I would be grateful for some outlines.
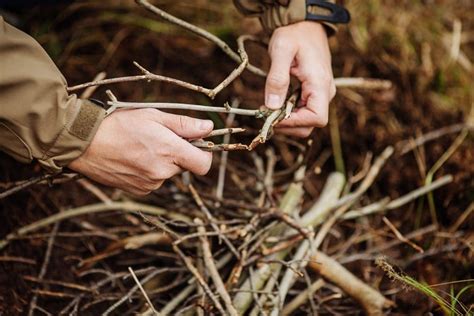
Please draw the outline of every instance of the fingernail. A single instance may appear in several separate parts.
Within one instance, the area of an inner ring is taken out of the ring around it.
[[[279,109],[281,106],[281,101],[279,96],[275,94],[269,94],[267,98],[266,106],[271,109]]]
[[[207,131],[212,129],[213,127],[213,122],[209,120],[204,120],[200,122],[199,128],[204,131]]]

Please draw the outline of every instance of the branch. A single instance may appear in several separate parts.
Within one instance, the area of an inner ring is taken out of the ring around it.
[[[166,20],[171,23],[181,27],[190,31],[210,41],[215,44],[225,53],[232,59],[237,62],[241,62],[240,56],[235,52],[223,41],[219,38],[213,34],[205,30],[187,22],[176,17],[154,6],[145,0],[136,0],[137,3],[151,12]],[[266,77],[266,72],[254,66],[249,64],[246,68],[251,72],[262,77]]]
[[[305,303],[309,298],[309,297],[313,296],[315,292],[325,285],[325,283],[322,279],[318,279],[318,280],[311,284],[306,290],[302,291],[291,301],[287,304],[285,306],[282,311],[282,316],[287,316],[292,315],[292,314],[297,308]]]
[[[152,303],[150,299],[139,280],[138,279],[135,273],[131,267],[127,267],[130,272],[136,284],[142,293],[146,300],[148,305],[151,309],[152,310],[154,315],[158,316],[162,315],[161,314],[157,312]]]
[[[318,251],[311,259],[312,259],[309,263],[309,267],[318,273],[324,278],[335,284],[360,304],[369,316],[384,316],[383,309],[395,306],[393,302],[387,299],[379,292],[366,284],[350,272],[338,262],[323,253]]]
[[[110,115],[114,111],[118,109],[132,109],[145,108],[166,109],[170,109],[187,110],[207,112],[226,113],[233,113],[237,115],[252,116],[258,117],[262,117],[266,114],[261,110],[256,110],[233,108],[229,106],[227,107],[219,107],[199,105],[192,104],[178,103],[165,103],[143,102],[131,102],[111,101],[107,101],[108,105],[111,107],[107,110],[106,115]]]
[[[214,262],[211,250],[207,237],[205,236],[206,232],[203,223],[200,219],[196,218],[195,223],[199,225],[198,227],[198,231],[200,234],[201,245],[203,253],[204,261],[206,265],[207,270],[216,287],[217,292],[218,291],[226,306],[227,310],[231,316],[237,316],[238,314],[235,308],[232,303],[230,296],[225,287],[224,283]]]
[[[225,315],[225,312],[222,306],[219,302],[217,298],[210,289],[209,287],[201,275],[198,270],[192,263],[191,259],[190,259],[181,251],[177,245],[173,244],[173,249],[181,258],[184,263],[188,269],[193,275],[204,291],[209,297],[211,299],[215,306],[221,314],[221,315]]]
[[[452,175],[447,175],[438,179],[432,183],[419,188],[409,193],[391,201],[387,201],[387,199],[368,205],[360,209],[350,211],[343,215],[342,218],[344,220],[348,220],[372,214],[377,212],[381,212],[386,210],[390,210],[398,208],[422,196],[447,184],[451,183],[453,179]]]
[[[149,205],[132,202],[114,202],[112,203],[102,203],[89,205],[68,210],[55,214],[23,227],[14,232],[7,235],[5,239],[0,240],[0,250],[4,249],[9,244],[11,240],[55,223],[63,221],[63,220],[79,216],[109,211],[121,211],[127,213],[131,213],[140,212],[158,216],[165,215],[173,219],[190,222],[190,218],[184,215],[174,213],[162,208]]]
[[[335,78],[334,81],[337,88],[352,88],[367,89],[371,90],[376,89],[388,89],[392,87],[392,82],[388,80],[375,79],[369,78]]]

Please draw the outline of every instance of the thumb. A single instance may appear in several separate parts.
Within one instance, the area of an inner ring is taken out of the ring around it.
[[[176,134],[186,139],[195,139],[202,138],[208,135],[213,129],[213,122],[210,120],[203,120],[181,115],[177,115],[163,112],[160,115],[160,123],[162,124],[171,130]]]
[[[274,110],[282,107],[286,97],[290,81],[290,69],[295,56],[295,54],[288,46],[284,47],[280,45],[274,45],[277,47],[270,50],[271,64],[270,70],[267,77],[265,91],[265,106]]]

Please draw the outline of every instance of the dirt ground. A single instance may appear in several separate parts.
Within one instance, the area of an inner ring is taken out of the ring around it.
[[[443,38],[449,42],[454,19],[460,19],[465,34],[460,50],[467,56],[474,56],[473,21],[469,14],[474,8],[470,1],[351,1],[353,21],[350,27],[343,27],[331,41],[335,76],[384,78],[392,81],[393,89],[372,91],[340,89],[333,103],[330,124],[338,124],[345,172],[348,179],[356,179],[369,155],[377,156],[390,144],[397,150],[357,206],[364,206],[386,197],[397,198],[424,185],[429,171],[459,136],[460,131],[439,137],[402,155],[410,141],[426,133],[457,124],[472,122],[473,92],[473,70],[450,58],[450,49],[443,46]],[[419,198],[400,208],[336,224],[320,249],[335,258],[366,283],[378,289],[397,305],[385,312],[389,315],[443,315],[439,305],[422,293],[390,279],[373,261],[381,254],[406,274],[422,283],[429,284],[449,302],[451,296],[474,283],[474,216],[471,211],[474,201],[474,142],[471,129],[460,146],[435,173],[434,180],[450,174],[455,180],[433,193],[437,226],[426,197]],[[133,6],[132,2],[88,1],[67,6],[31,8],[16,13],[22,28],[38,39],[55,61],[71,85],[89,81],[103,69],[109,78],[138,72],[131,63],[134,59],[154,72],[212,87],[236,66],[219,49],[203,40],[160,21]],[[111,253],[114,242],[150,229],[139,215],[110,212],[84,216],[61,222],[58,227],[44,281],[37,280],[45,255],[52,226],[12,242],[0,252],[0,315],[26,315],[32,298],[37,295],[37,306],[55,316],[79,295],[83,295],[78,315],[95,315],[103,312],[135,285],[132,279],[118,278],[113,285],[97,290],[93,288],[106,274],[127,273],[128,265],[137,270],[148,267],[183,267],[168,245],[154,245],[135,250],[124,250],[92,263],[86,260],[104,252]],[[66,209],[100,202],[97,196],[75,180],[59,184],[37,184],[0,201],[0,239],[23,226]],[[124,83],[110,87],[121,100],[150,100],[220,105],[233,98],[239,98],[242,107],[254,108],[260,106],[263,95],[264,80],[246,72],[213,101],[175,86],[158,83]],[[220,5],[218,1],[186,1],[178,5],[162,0],[164,8],[215,33],[235,47],[236,35],[256,31],[256,21],[242,21],[230,4]],[[307,210],[318,197],[329,174],[336,169],[330,126],[313,132],[311,145],[306,149],[303,210]],[[258,195],[254,184],[261,180],[255,172],[254,159],[249,152],[232,152],[229,156],[229,172],[224,193],[225,198],[255,206]],[[307,140],[293,140],[277,134],[270,142],[257,148],[258,156],[265,158],[266,148],[273,148],[278,158],[275,169],[273,199],[280,200],[292,179],[292,169]],[[148,197],[138,199],[109,188],[98,186],[105,195],[114,200],[134,200],[173,210],[198,212],[182,179],[177,176]],[[358,304],[334,286],[327,286],[314,294],[320,315],[363,315]],[[0,155],[0,189],[7,189],[17,182],[41,174],[39,165],[21,165],[5,155]],[[178,271],[156,280],[156,303],[161,305],[176,295],[185,285],[183,273]],[[209,201],[214,193],[220,158],[216,153],[211,173],[203,177],[193,176],[193,180],[200,193]],[[246,134],[235,136],[238,141],[249,142],[258,131],[261,122],[239,117],[233,125],[248,127]],[[474,292],[472,287],[464,292],[455,308],[463,315],[473,312]],[[268,67],[269,62],[264,48],[254,44],[248,46],[251,61],[259,66]],[[114,312],[118,314],[138,312],[143,304],[141,296],[135,295]],[[384,216],[405,236],[418,231],[411,241],[423,249],[422,253],[397,238],[384,221]],[[211,115],[217,126],[224,126],[225,115]],[[307,286],[300,281],[290,293],[292,297]],[[95,91],[94,97],[105,100],[105,87]],[[225,218],[226,209],[215,208],[215,216]],[[310,305],[301,307],[297,314],[311,313]],[[187,113],[198,117],[206,114]]]

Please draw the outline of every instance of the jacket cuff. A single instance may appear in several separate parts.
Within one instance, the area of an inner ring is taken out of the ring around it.
[[[86,150],[96,133],[98,128],[105,116],[105,110],[96,105],[92,102],[88,100],[76,99],[75,97],[69,102],[68,111],[68,118],[65,124],[57,136],[53,144],[46,150],[42,153],[41,157],[36,157],[43,168],[52,173],[60,172],[64,167],[77,158]]]
[[[260,17],[263,27],[267,33],[272,33],[276,28],[300,22],[306,20],[306,16],[308,12],[315,14],[328,15],[331,13],[325,9],[314,6],[307,8],[306,4],[306,0],[291,0],[287,6],[278,4],[267,7],[262,13]],[[326,22],[322,22],[328,32],[328,35],[332,35],[336,33],[337,29],[336,25]]]

